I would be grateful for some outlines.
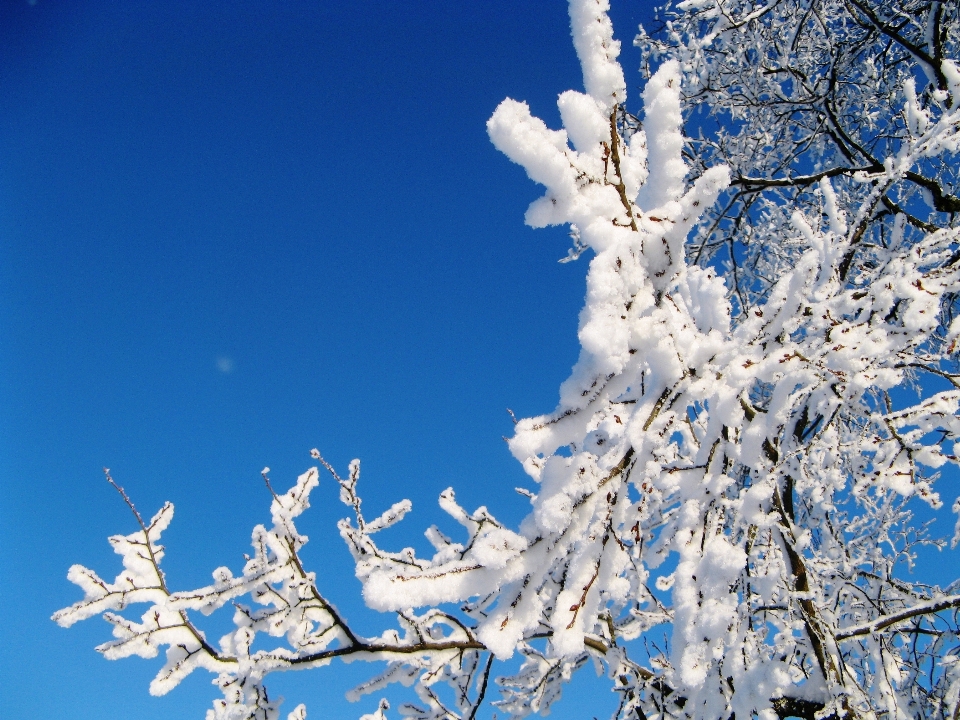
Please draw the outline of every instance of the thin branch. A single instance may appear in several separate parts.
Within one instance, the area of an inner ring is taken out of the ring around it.
[[[492,652],[488,657],[482,676],[477,699],[471,708],[470,713],[465,720],[475,720],[476,714],[480,707],[484,699],[488,684],[489,676],[494,658]]]
[[[148,529],[139,512],[123,488],[116,483],[110,474],[109,468],[104,467],[103,471],[107,480],[119,493],[137,520],[144,535],[150,562],[158,579],[160,589],[167,597],[171,595],[166,585],[164,577],[154,552]],[[222,662],[236,663],[238,659],[228,656],[222,655],[218,652],[208,643],[203,635],[193,624],[184,609],[177,612],[182,620],[182,626],[187,629],[205,652],[217,661]]]
[[[834,637],[839,641],[859,636],[875,634],[889,627],[909,619],[920,616],[933,614],[947,609],[960,607],[960,595],[953,595],[909,608],[898,612],[880,616],[873,621],[839,631]]]

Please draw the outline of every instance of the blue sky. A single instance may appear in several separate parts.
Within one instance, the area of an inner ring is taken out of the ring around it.
[[[279,489],[310,465],[313,446],[341,469],[353,456],[363,459],[362,490],[371,513],[409,496],[415,510],[393,536],[397,545],[422,542],[421,530],[441,518],[434,498],[451,484],[466,507],[484,504],[510,524],[522,518],[527,502],[512,490],[526,480],[500,437],[512,433],[507,406],[520,416],[550,411],[577,353],[576,328],[586,263],[557,264],[570,244],[563,229],[532,231],[522,225],[523,210],[540,191],[486,139],[485,121],[505,96],[521,99],[556,128],[556,94],[581,84],[563,2],[132,2],[7,1],[0,5],[0,594],[0,713],[5,718],[201,718],[217,692],[199,673],[165,698],[150,698],[146,689],[161,660],[106,662],[92,648],[110,637],[108,625],[93,619],[65,631],[48,620],[52,612],[80,598],[65,576],[70,563],[80,562],[112,578],[119,567],[105,537],[133,531],[132,517],[101,475],[107,465],[146,515],[170,499],[178,513],[166,536],[168,580],[179,589],[205,584],[218,564],[239,568],[253,524],[268,520],[268,496],[258,473],[267,464]],[[391,622],[364,609],[335,522],[347,512],[327,480],[300,528],[313,539],[304,554],[330,596],[365,632],[379,632]],[[272,684],[292,705],[306,700],[312,718],[357,717],[376,701],[345,708],[342,693],[374,670],[357,664],[282,679]],[[639,83],[631,39],[652,4],[627,0],[613,14],[631,87]],[[557,708],[554,718],[608,715],[585,691]]]

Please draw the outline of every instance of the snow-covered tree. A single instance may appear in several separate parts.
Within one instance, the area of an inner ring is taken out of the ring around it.
[[[164,694],[197,667],[214,672],[222,692],[208,720],[280,717],[263,683],[270,672],[317,667],[345,657],[384,662],[384,669],[354,693],[375,693],[393,681],[413,685],[417,697],[398,712],[419,719],[474,719],[485,701],[513,719],[548,710],[573,672],[591,660],[620,698],[616,718],[960,718],[960,581],[943,588],[906,575],[921,545],[944,545],[912,518],[914,503],[940,508],[937,469],[959,462],[954,443],[960,440],[957,295],[960,290],[960,201],[954,193],[960,138],[960,67],[955,61],[960,26],[957,3],[855,0],[688,0],[663,15],[663,28],[637,38],[650,69],[639,109],[632,115],[605,0],[570,0],[571,27],[586,92],[566,91],[557,100],[564,128],[552,131],[521,102],[505,99],[487,124],[492,142],[547,191],[526,212],[530,226],[569,224],[575,242],[570,257],[592,253],[579,332],[581,355],[552,413],[519,421],[508,446],[534,482],[529,513],[518,529],[506,528],[483,507],[468,513],[446,489],[439,504],[464,530],[458,538],[428,528],[433,557],[380,547],[374,534],[402,520],[411,503],[402,500],[371,521],[361,513],[356,460],[344,477],[313,451],[352,513],[340,526],[369,607],[395,615],[398,626],[372,638],[358,635],[297,555],[306,540],[294,526],[322,474],[309,469],[286,494],[273,494],[270,523],[253,529],[253,553],[239,573],[218,567],[209,586],[176,592],[164,582],[160,536],[174,514],[168,503],[147,523],[130,504],[140,529],[110,539],[125,568],[112,583],[78,565],[69,572],[86,597],[54,616],[63,625],[100,614],[113,624],[115,639],[98,648],[109,658],[167,655],[150,692]],[[233,606],[235,629],[216,642],[205,637],[198,616]],[[520,670],[498,678],[494,662],[521,655]],[[137,620],[120,614],[136,603],[147,607]],[[383,701],[369,720],[388,716]]]

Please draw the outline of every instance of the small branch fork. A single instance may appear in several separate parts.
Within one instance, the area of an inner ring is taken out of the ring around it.
[[[172,597],[166,585],[165,577],[159,566],[150,537],[150,529],[144,522],[142,517],[132,501],[121,486],[112,478],[109,468],[104,467],[103,471],[106,479],[120,495],[136,519],[144,536],[144,540],[148,555],[148,559],[156,575],[160,590],[168,597]],[[182,620],[183,627],[187,629],[196,640],[202,650],[217,662],[237,663],[236,659],[219,653],[207,642],[203,634],[193,625],[184,609],[177,612]]]

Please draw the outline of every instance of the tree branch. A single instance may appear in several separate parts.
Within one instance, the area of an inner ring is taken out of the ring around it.
[[[902,611],[881,616],[870,622],[844,629],[835,634],[835,639],[839,641],[861,636],[875,634],[889,627],[909,619],[920,616],[933,614],[947,609],[960,607],[960,595],[953,595],[909,608]]]

